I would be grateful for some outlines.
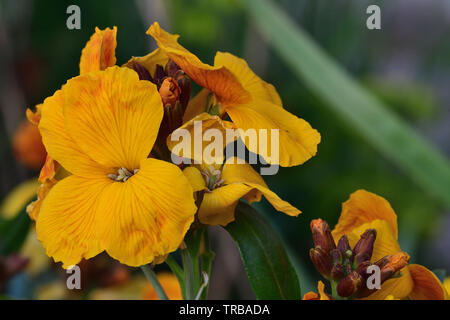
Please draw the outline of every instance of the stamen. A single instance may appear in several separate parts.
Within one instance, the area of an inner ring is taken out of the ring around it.
[[[133,173],[124,167],[122,167],[117,170],[117,174],[108,174],[108,177],[112,180],[121,182],[125,182],[131,177],[139,171],[139,169],[135,169],[134,168]]]
[[[221,179],[221,170],[216,169],[215,167],[211,165],[202,171],[201,172],[201,173],[205,180],[206,185],[208,189],[207,192],[212,192],[213,190],[222,186],[225,181],[224,179]]]

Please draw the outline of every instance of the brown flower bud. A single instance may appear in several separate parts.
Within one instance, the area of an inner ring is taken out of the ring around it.
[[[357,272],[353,271],[351,273],[347,275],[344,279],[341,280],[337,286],[337,292],[339,296],[344,297],[349,297],[353,295],[361,288],[362,284],[362,278]]]
[[[169,77],[168,77],[163,80],[163,81],[159,90],[163,103],[164,107],[165,106],[169,104],[175,107],[175,103],[178,101],[181,94],[181,89],[178,84],[173,78]]]
[[[309,256],[310,254],[310,258],[314,265],[317,271],[322,274],[325,278],[329,278],[332,265],[331,266],[331,262],[329,254],[319,247],[311,249],[310,248]]]
[[[374,243],[376,238],[376,230],[374,229],[368,229],[361,235],[360,239],[355,246],[353,250],[353,251],[355,258],[356,263],[359,264],[365,261],[369,261],[372,256]]]
[[[136,61],[134,60],[133,60],[127,65],[131,68],[138,74],[140,80],[145,80],[153,82],[153,79],[150,74],[148,70],[142,65]]]
[[[343,257],[341,251],[337,249],[334,249],[330,251],[330,255],[332,263],[335,264],[341,264],[343,261]]]
[[[336,248],[336,246],[333,238],[331,232],[329,225],[321,219],[316,219],[311,221],[310,227],[312,232],[313,239],[315,247],[320,247],[326,252],[330,252],[331,250]]]
[[[192,86],[190,78],[181,70],[178,70],[174,77],[178,84],[181,89],[181,94],[179,100],[181,104],[183,112],[185,111],[190,99]]]
[[[343,235],[339,240],[337,245],[337,249],[342,253],[343,257],[347,259],[352,262],[353,260],[353,253],[350,246],[348,239],[349,238],[345,235]]]
[[[165,73],[170,77],[174,77],[178,70],[180,70],[179,66],[171,59],[170,58],[165,67]]]
[[[378,260],[375,264],[379,266],[381,270],[381,283],[391,278],[395,274],[403,268],[409,263],[410,257],[406,252],[400,252],[395,254],[383,257],[382,259]]]
[[[331,278],[338,281],[344,278],[345,274],[345,267],[341,264],[335,264],[332,266],[331,273]]]

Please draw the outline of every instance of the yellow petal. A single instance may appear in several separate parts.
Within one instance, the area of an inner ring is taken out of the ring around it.
[[[52,188],[56,185],[57,181],[57,180],[52,178],[45,181],[38,186],[37,191],[37,199],[29,204],[26,209],[27,212],[29,216],[32,220],[36,221],[40,212],[41,207],[43,202]]]
[[[72,138],[69,134],[66,127],[63,112],[63,107],[66,101],[64,95],[65,87],[61,90],[56,91],[53,96],[46,98],[41,109],[41,118],[39,124],[39,128],[44,145],[48,153],[46,162],[41,170],[39,181],[43,182],[54,177],[58,166],[53,162],[56,160],[66,169],[70,172],[81,176],[90,177],[99,171],[100,166],[84,153],[80,147]]]
[[[94,71],[103,70],[116,64],[115,50],[117,43],[116,41],[117,27],[113,27],[113,29],[108,28],[101,30],[96,27],[95,32],[91,37],[82,51],[80,62],[80,74],[83,74]]]
[[[146,68],[150,75],[153,77],[157,65],[160,65],[164,67],[167,63],[169,59],[165,52],[158,48],[157,49],[146,55],[142,57],[132,57],[124,66],[132,68],[132,64],[134,60],[135,61],[141,65],[145,68]]]
[[[184,168],[183,172],[186,177],[190,183],[192,187],[194,192],[195,192],[207,189],[206,185],[205,180],[201,173],[196,167],[191,166]]]
[[[414,282],[414,287],[412,291],[409,296],[412,300],[446,300],[446,293],[444,287],[440,281],[432,271],[421,265],[415,264],[410,264],[408,268]]]
[[[359,190],[354,192],[347,201],[342,204],[342,211],[339,220],[333,231],[333,237],[338,240],[342,235],[363,224],[378,219],[384,220],[389,223],[395,239],[397,239],[397,216],[387,200],[373,193],[363,190]]]
[[[99,229],[106,223],[99,221],[97,213],[98,198],[105,186],[114,183],[109,179],[88,179],[72,175],[57,183],[51,190],[43,202],[39,215],[36,222],[36,230],[38,238],[41,242],[46,250],[48,256],[52,257],[57,262],[62,261],[65,268],[69,267],[78,263],[83,258],[88,259],[98,254],[103,250],[99,236]]]
[[[260,175],[254,170],[250,164],[246,163],[239,163],[237,158],[233,157],[228,159],[223,168],[222,174],[221,178],[225,180],[225,184],[238,183],[242,183],[253,188],[252,192],[248,193],[245,197],[250,203],[254,201],[260,201],[262,194],[275,209],[291,216],[296,216],[302,212],[287,202],[279,198],[275,193],[270,190]]]
[[[261,100],[255,100],[250,104],[235,106],[227,106],[226,110],[236,127],[245,130],[256,130],[258,137],[258,143],[252,143],[246,138],[244,142],[250,151],[264,156],[271,155],[271,149],[273,148],[274,152],[279,151],[279,160],[267,158],[266,161],[272,164],[279,164],[284,167],[299,165],[305,162],[317,153],[317,146],[321,140],[320,135],[317,130],[313,129],[308,122],[295,116],[284,109],[272,103]],[[272,129],[278,130],[279,140],[279,146],[276,145],[277,139],[273,140],[276,144],[272,146]],[[260,144],[266,145],[268,154],[265,155],[260,152]],[[266,137],[261,133],[260,129],[266,129]]]
[[[72,138],[88,156],[98,163],[106,167],[125,167],[131,171],[138,168],[141,160],[146,158],[150,152],[156,138],[163,115],[163,109],[161,99],[155,85],[148,81],[140,81],[136,72],[127,68],[111,67],[104,71],[93,72],[73,78],[63,87],[65,98],[64,111],[67,128]]]
[[[206,113],[202,113],[181,126],[181,127],[175,130],[167,139],[167,145],[170,151],[178,156],[195,160],[198,163],[206,163],[210,164],[215,163],[223,164],[223,151],[226,145],[226,129],[231,129],[235,127],[231,122],[223,120],[220,117],[211,115]],[[204,133],[214,128],[223,141],[218,143],[219,150],[214,150],[214,152],[209,152],[205,150],[209,145],[213,146],[212,141],[215,141],[215,137],[209,141],[205,138]],[[189,141],[184,142],[186,136],[190,140],[190,144]],[[234,137],[230,140],[234,141],[237,137]],[[182,135],[183,131],[186,135]],[[195,143],[197,140],[197,148]]]
[[[183,116],[183,123],[185,123],[192,119],[198,115],[205,112],[206,110],[207,105],[207,101],[211,94],[212,94],[209,90],[205,89],[202,89],[194,98],[190,100]]]
[[[102,237],[108,254],[122,263],[132,266],[138,266],[152,262],[156,257],[163,256],[177,249],[194,219],[196,208],[194,201],[192,188],[180,169],[176,166],[167,162],[154,159],[144,159],[141,163],[139,172],[130,178],[125,183],[117,182],[108,185],[103,191],[100,199],[99,208],[102,217],[101,221],[104,226]]]
[[[384,220],[375,220],[361,225],[357,227],[350,232],[346,233],[351,247],[354,247],[363,232],[368,229],[375,229],[377,233],[372,256],[371,261],[373,263],[386,256],[400,252],[402,252],[395,235],[390,224]],[[413,288],[413,282],[407,266],[401,270],[402,277],[398,278],[394,278],[386,281],[382,284],[381,289],[364,299],[375,300],[384,300],[388,295],[392,295],[397,298],[406,298]]]
[[[249,67],[246,61],[231,54],[226,52],[217,52],[215,57],[214,66],[224,66],[233,73],[243,86],[251,95],[255,99],[265,100],[278,106],[282,106],[281,99],[273,85],[270,84],[264,81],[253,72]]]
[[[324,289],[325,287],[322,281],[319,281],[318,284],[318,291],[320,296],[320,300],[330,300],[330,299],[326,293],[325,293]]]
[[[250,95],[242,86],[233,74],[226,68],[222,66],[218,67],[214,67],[203,63],[193,54],[187,50],[178,43],[178,39],[179,35],[173,35],[160,28],[159,24],[156,22],[148,29],[147,33],[155,39],[159,48],[163,50],[182,70],[198,84],[202,87],[206,88],[215,93],[219,101],[225,104],[237,104],[244,103],[250,100]]]
[[[213,225],[220,225],[225,226],[234,220],[235,209],[238,203],[239,199],[243,198],[252,188],[243,184],[236,183],[217,188],[210,192],[205,192],[198,213],[199,221],[204,224]]]

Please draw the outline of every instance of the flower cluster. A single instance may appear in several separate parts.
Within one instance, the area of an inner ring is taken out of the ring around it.
[[[182,158],[187,155],[176,152],[175,143],[170,137],[183,128],[194,135],[194,123],[201,121],[203,129],[216,128],[222,133],[228,128],[269,130],[269,142],[272,128],[278,131],[279,160],[275,165],[290,166],[302,164],[316,154],[321,135],[307,123],[285,110],[276,89],[252,72],[245,61],[229,53],[217,52],[213,66],[205,64],[178,43],[178,35],[168,34],[155,22],[146,32],[156,40],[158,49],[142,57],[133,57],[121,66],[116,65],[115,53],[117,28],[97,29],[82,51],[80,62],[80,75],[72,78],[33,111],[28,110],[27,115],[30,121],[38,126],[47,155],[39,177],[38,199],[28,206],[27,211],[36,224],[37,237],[46,249],[47,254],[66,268],[106,251],[110,256],[129,266],[139,266],[153,262],[158,264],[179,247],[196,217],[201,224],[224,225],[234,220],[234,210],[241,197],[250,202],[257,201],[264,195],[276,209],[292,216],[297,216],[300,211],[281,199],[269,189],[259,174],[247,163],[230,163],[229,159],[220,163],[195,162],[190,166],[172,163],[172,153]],[[259,145],[263,137],[257,136],[259,144],[244,142],[249,151],[260,155]],[[191,88],[195,84],[202,88],[191,100]]]

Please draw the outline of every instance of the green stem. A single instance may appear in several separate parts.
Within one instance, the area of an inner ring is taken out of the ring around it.
[[[148,265],[142,265],[141,268],[144,274],[149,281],[152,285],[156,292],[160,300],[169,300],[165,292],[157,278],[157,277],[155,273],[152,268]]]
[[[183,295],[183,299],[185,299],[185,295],[184,297],[185,292],[184,273],[183,269],[179,266],[178,262],[174,259],[172,255],[168,255],[166,259],[166,263],[177,278],[181,288]]]
[[[193,268],[191,258],[188,249],[182,249],[181,252],[182,259],[185,278],[184,277],[185,287],[185,295],[187,300],[191,300],[194,299],[194,279]]]
[[[342,298],[338,295],[337,290],[337,286],[338,282],[333,280],[330,281],[332,291],[332,295],[335,299],[339,300]]]

